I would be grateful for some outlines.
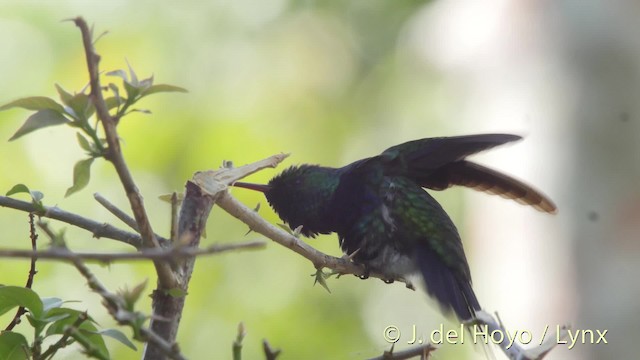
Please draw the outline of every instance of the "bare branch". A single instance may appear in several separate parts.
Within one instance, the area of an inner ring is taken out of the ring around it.
[[[65,260],[69,261],[80,260],[88,260],[109,263],[116,261],[123,261],[150,260],[170,262],[180,259],[240,250],[252,250],[264,248],[266,244],[260,241],[243,242],[245,243],[213,245],[206,248],[182,247],[178,246],[174,247],[157,249],[146,249],[139,252],[123,253],[104,253],[82,252],[73,252],[55,247],[45,251],[35,251],[15,249],[0,249],[0,258],[38,258],[42,260]]]
[[[89,74],[91,91],[90,96],[96,109],[96,113],[103,126],[108,147],[105,158],[113,164],[129,200],[136,222],[140,231],[145,248],[159,248],[160,244],[156,238],[145,210],[143,200],[124,159],[116,129],[118,120],[110,115],[102,93],[100,82],[98,65],[101,58],[94,49],[91,31],[83,18],[79,17],[74,19],[75,24],[81,31]],[[164,289],[171,289],[177,287],[178,283],[170,267],[166,263],[154,262],[158,277],[159,285]]]
[[[139,232],[138,226],[134,219],[113,204],[108,200],[98,193],[94,193],[94,199],[104,207],[115,216],[131,228],[137,232]]]
[[[38,216],[57,220],[86,230],[92,233],[94,238],[107,238],[119,241],[130,245],[138,249],[142,247],[141,235],[122,230],[106,223],[101,223],[81,216],[76,214],[65,211],[57,207],[45,207],[45,213]],[[0,206],[11,208],[22,211],[34,213],[38,213],[40,209],[31,203],[3,196],[0,196]],[[168,244],[167,240],[163,238],[157,238],[164,244]]]
[[[193,177],[193,181],[200,186],[205,189],[211,194],[217,193],[219,184],[230,185],[236,181],[265,168],[274,168],[282,161],[290,155],[288,154],[277,154],[259,161],[235,168],[224,167],[220,169],[197,172]]]

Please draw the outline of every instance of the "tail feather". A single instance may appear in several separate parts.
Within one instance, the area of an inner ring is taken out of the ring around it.
[[[537,190],[522,182],[502,173],[469,161],[463,160],[446,165],[421,182],[421,186],[436,190],[442,190],[454,185],[464,186],[492,194],[498,195],[504,198],[511,199],[525,205],[529,205],[540,211],[550,213],[555,213],[557,209],[555,204],[546,196]]]
[[[481,309],[480,305],[472,288],[470,279],[466,279],[465,276],[456,272],[442,262],[435,252],[423,247],[416,252],[418,266],[425,283],[428,294],[436,299],[444,312],[453,310],[458,318],[463,321],[471,319],[475,317],[475,312]]]

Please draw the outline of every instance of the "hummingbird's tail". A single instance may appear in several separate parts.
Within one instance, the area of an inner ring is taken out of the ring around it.
[[[466,160],[462,160],[444,166],[432,175],[428,180],[421,183],[421,186],[436,190],[442,190],[454,185],[463,186],[488,193],[500,196],[504,198],[511,199],[525,205],[529,205],[542,212],[553,213],[557,211],[556,205],[544,194],[530,186],[512,177],[481,165]]]
[[[444,312],[454,311],[459,320],[464,321],[474,318],[476,310],[481,310],[481,307],[472,288],[470,280],[464,278],[442,262],[435,252],[425,247],[423,247],[416,252],[418,266],[425,283],[428,294],[436,299]]]

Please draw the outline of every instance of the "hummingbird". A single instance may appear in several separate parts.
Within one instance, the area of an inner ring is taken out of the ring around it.
[[[421,276],[428,294],[436,300],[445,313],[454,312],[459,320],[470,321],[481,308],[472,287],[471,274],[458,230],[444,209],[425,189],[443,190],[453,186],[462,186],[511,199],[546,213],[556,213],[556,206],[548,197],[530,186],[509,176],[466,159],[469,155],[520,139],[520,136],[507,134],[481,134],[464,136],[427,138],[407,142],[388,148],[379,155],[359,160],[345,166],[337,168],[306,164],[290,167],[271,179],[267,185],[237,182],[234,186],[263,192],[274,212],[293,229],[302,226],[301,234],[310,238],[320,234],[337,233],[340,247],[351,261],[379,274],[388,282],[403,280],[409,284],[409,279],[417,274]]]

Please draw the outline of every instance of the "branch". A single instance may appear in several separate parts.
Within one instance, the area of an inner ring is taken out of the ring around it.
[[[94,199],[115,216],[131,228],[137,232],[139,232],[138,226],[134,219],[113,204],[108,200],[98,193],[94,193]]]
[[[30,264],[30,268],[27,281],[25,285],[25,288],[31,289],[33,282],[35,276],[37,272],[36,267],[37,255],[33,254],[29,258],[31,259]],[[37,240],[38,236],[35,229],[34,218],[34,213],[29,213],[30,236],[33,253],[37,251]],[[13,329],[16,325],[20,323],[20,317],[28,311],[21,305],[16,312],[11,322],[5,329],[5,331],[9,331]]]
[[[0,196],[0,206],[32,213],[38,213],[39,216],[57,220],[86,230],[92,233],[94,238],[107,238],[119,241],[130,245],[139,250],[142,246],[142,240],[140,235],[122,230],[106,223],[101,223],[81,216],[76,214],[65,211],[57,207],[45,207],[45,214],[39,214],[40,209],[31,203],[3,196]],[[168,244],[167,240],[163,238],[158,239],[164,244]]]
[[[248,250],[261,249],[265,247],[265,243],[261,241],[252,241],[236,244],[230,244],[214,245],[203,249],[191,247],[175,247],[156,249],[146,249],[139,252],[123,253],[109,253],[73,252],[55,247],[45,251],[35,251],[15,249],[0,249],[0,258],[37,258],[43,260],[66,260],[70,261],[81,260],[89,260],[107,263],[115,261],[124,261],[149,260],[171,262],[177,259],[190,258],[204,255],[217,254],[225,252],[240,250]]]
[[[420,357],[420,359],[427,359],[433,351],[437,349],[434,345],[429,343],[411,348],[401,351],[394,351],[394,346],[389,350],[384,352],[383,355],[373,358],[367,360],[403,360],[410,359],[414,357]]]
[[[102,88],[100,84],[98,65],[100,58],[93,45],[92,34],[83,18],[79,17],[74,20],[75,24],[81,31],[90,80],[90,96],[96,109],[96,113],[103,126],[108,147],[105,158],[113,164],[129,200],[133,213],[141,235],[144,248],[159,248],[160,244],[156,238],[145,210],[143,200],[123,157],[116,128],[118,120],[110,115],[102,93]],[[154,262],[158,278],[159,286],[164,289],[172,289],[178,286],[176,279],[169,265],[162,262]]]

